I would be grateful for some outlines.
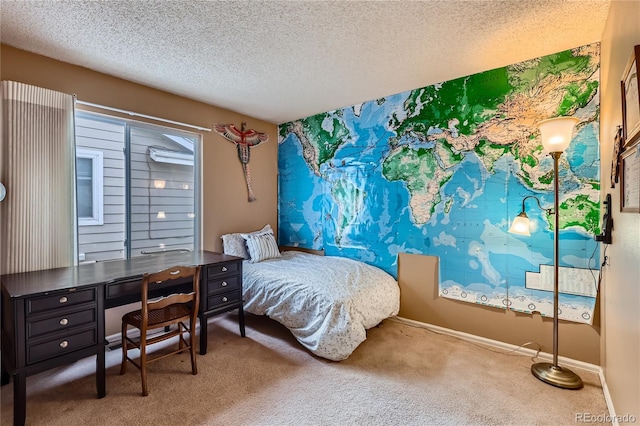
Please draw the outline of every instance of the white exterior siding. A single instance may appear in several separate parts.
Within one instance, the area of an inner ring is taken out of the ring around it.
[[[131,136],[131,257],[137,256],[145,252],[181,248],[194,248],[194,175],[193,166],[189,166],[157,162],[150,158],[149,151],[150,146],[166,148],[168,150],[177,150],[176,144],[156,131],[148,130],[144,128],[132,128]],[[164,181],[164,188],[155,188],[155,181]],[[165,218],[158,218],[158,212],[164,212]]]
[[[124,186],[125,182],[124,159],[124,125],[115,123],[90,120],[80,117],[76,117],[76,145],[81,148],[100,149],[103,153],[103,225],[83,225],[78,227],[78,236],[80,261],[97,261],[109,259],[124,258],[125,224],[125,209]]]

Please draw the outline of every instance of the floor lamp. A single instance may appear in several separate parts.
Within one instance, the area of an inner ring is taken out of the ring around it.
[[[554,229],[554,262],[553,345],[553,363],[544,362],[533,364],[531,370],[533,375],[544,382],[564,389],[580,389],[583,385],[581,378],[574,372],[558,365],[558,326],[559,258],[558,254],[559,244],[559,202],[558,167],[560,156],[570,144],[574,128],[579,120],[574,117],[559,117],[542,121],[538,124],[544,149],[552,156],[554,163]],[[540,202],[536,197],[528,196],[523,199],[522,211],[514,220],[509,232],[522,235],[529,235],[529,220],[525,212],[525,199],[534,197],[541,209]]]

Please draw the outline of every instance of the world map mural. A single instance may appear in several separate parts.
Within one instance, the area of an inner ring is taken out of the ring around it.
[[[281,124],[279,128],[279,244],[325,251],[325,254],[354,258],[377,266],[397,277],[398,253],[422,254],[439,257],[439,296],[501,308],[552,316],[553,217],[544,209],[553,209],[553,160],[543,149],[536,123],[556,116],[573,116],[579,119],[570,148],[560,157],[559,174],[560,220],[560,319],[592,323],[599,263],[598,243],[592,238],[599,233],[600,190],[599,145],[599,44],[592,44],[504,67]],[[533,226],[530,238],[507,233],[510,223],[521,212],[523,199],[530,194],[539,197],[543,210],[532,200],[525,205]]]

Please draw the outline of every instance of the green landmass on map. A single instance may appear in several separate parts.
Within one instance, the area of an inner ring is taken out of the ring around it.
[[[338,216],[335,220],[336,224],[336,228],[335,241],[337,245],[340,245],[345,229],[350,225],[356,223],[359,214],[364,207],[366,192],[356,186],[352,180],[347,177],[332,180],[331,190],[331,194],[335,201],[338,208]]]
[[[299,120],[280,125],[280,137],[283,138],[292,133],[296,135],[302,146],[303,150],[303,157],[315,174],[320,175],[320,166],[325,163],[332,160],[337,150],[350,139],[350,132],[343,121],[341,109],[336,111],[321,113]]]
[[[439,166],[438,155],[434,154],[434,149],[426,148],[414,148],[403,146],[392,151],[383,161],[382,174],[389,181],[403,181],[410,194],[410,206],[415,223],[427,223],[441,198],[439,189],[449,180],[453,173]],[[444,150],[452,155],[448,158],[454,162],[456,157],[451,150]]]
[[[559,205],[560,212],[559,221],[559,225],[560,229],[565,229],[571,227],[581,227],[591,234],[596,235],[600,233],[599,221],[600,219],[600,203],[590,200],[588,195],[577,195],[576,197],[565,200]]]
[[[478,125],[493,118],[497,110],[497,106],[502,103],[512,89],[509,83],[506,68],[501,68],[411,91],[409,96],[404,105],[404,110],[408,113],[406,119],[400,120],[395,113],[391,118],[390,123],[398,136],[407,133],[426,133],[432,128],[448,129],[450,121],[454,119],[458,121],[457,129],[460,134],[469,135],[474,133]]]
[[[399,180],[405,182],[409,191],[412,192],[423,190],[426,186],[426,182],[433,178],[435,170],[438,166],[432,150],[424,148],[414,149],[404,146],[397,151],[388,156],[383,163],[382,175],[389,181]]]

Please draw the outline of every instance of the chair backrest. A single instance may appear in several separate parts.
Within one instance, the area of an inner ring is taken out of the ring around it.
[[[143,318],[148,317],[148,311],[154,309],[161,309],[172,304],[192,302],[192,316],[196,317],[199,303],[199,285],[201,266],[174,266],[155,273],[144,273],[141,291],[142,311]],[[163,297],[149,300],[149,292],[153,291],[157,286],[168,280],[180,279],[191,278],[192,286],[190,293],[178,293]]]

